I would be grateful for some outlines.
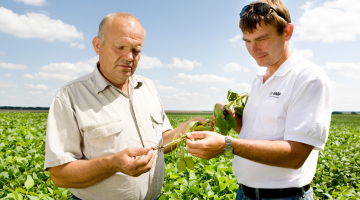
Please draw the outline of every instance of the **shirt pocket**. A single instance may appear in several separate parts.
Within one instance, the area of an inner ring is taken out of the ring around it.
[[[162,134],[163,118],[162,113],[158,112],[152,112],[154,113],[150,113],[150,114],[152,121],[152,125],[155,132],[157,136],[158,140],[159,141],[161,137],[162,139]]]
[[[86,152],[89,153],[91,159],[102,157],[116,153],[120,149],[117,149],[118,144],[117,136],[124,131],[124,125],[122,120],[116,120],[118,121],[107,122],[109,123],[85,127],[83,129],[84,133],[85,145],[85,150],[89,150]]]
[[[261,102],[256,118],[253,125],[253,130],[256,132],[266,135],[272,136],[276,134],[278,129],[278,119],[280,111],[281,105],[278,103],[271,101],[265,101],[265,100]]]

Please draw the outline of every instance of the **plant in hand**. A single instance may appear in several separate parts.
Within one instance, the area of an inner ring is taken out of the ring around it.
[[[235,93],[229,90],[227,95],[228,103],[224,107],[224,111],[222,111],[218,104],[215,104],[214,109],[213,118],[206,122],[193,121],[189,122],[186,131],[184,135],[176,134],[172,142],[153,148],[155,150],[161,149],[169,145],[177,144],[176,157],[179,158],[177,165],[179,171],[183,171],[187,168],[194,170],[194,162],[191,157],[185,157],[185,145],[186,133],[193,131],[209,131],[214,130],[214,131],[223,135],[228,135],[228,134],[232,127],[234,129],[238,126],[235,119],[232,115],[228,115],[227,112],[230,108],[232,106],[238,115],[242,116],[244,108],[246,104],[248,97],[248,93],[243,93],[241,94]]]

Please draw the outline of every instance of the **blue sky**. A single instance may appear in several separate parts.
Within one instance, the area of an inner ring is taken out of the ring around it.
[[[60,1],[48,0],[1,0],[0,5],[0,106],[33,106],[48,107],[59,88],[69,81],[93,71],[97,58],[91,43],[93,37],[97,35],[98,25],[104,16],[113,12],[130,12],[139,18],[147,32],[140,62],[135,74],[150,78],[156,86],[166,110],[212,110],[214,103],[226,101],[226,94],[229,89],[240,93],[249,91],[253,80],[260,69],[248,53],[242,40],[242,33],[238,27],[239,13],[242,7],[251,2],[247,0],[230,0],[224,1],[206,0],[188,1],[190,0],[125,1],[64,0]],[[334,90],[333,111],[360,111],[360,53],[360,0],[335,0],[299,1],[283,0],[290,12],[295,31],[290,42],[291,49],[295,49],[305,57],[325,70],[333,84]]]

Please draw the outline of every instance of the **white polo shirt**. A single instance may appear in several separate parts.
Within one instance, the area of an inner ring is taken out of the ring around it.
[[[258,74],[253,83],[247,104],[244,110],[242,130],[239,135],[240,139],[263,140],[281,140],[296,141],[314,146],[314,149],[309,156],[302,167],[298,169],[294,169],[270,166],[251,161],[237,156],[234,157],[233,164],[233,173],[237,178],[238,182],[247,186],[257,188],[277,188],[300,187],[310,183],[314,176],[317,164],[319,150],[323,150],[328,137],[332,110],[332,88],[330,80],[322,69],[303,58],[294,50],[291,55],[271,77],[264,84],[263,81],[264,72]]]

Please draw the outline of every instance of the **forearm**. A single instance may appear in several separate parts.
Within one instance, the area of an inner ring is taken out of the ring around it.
[[[177,138],[180,138],[186,131],[187,125],[188,124],[184,123],[182,124],[176,128],[172,130],[164,132],[162,136],[163,138],[163,144],[165,145],[172,142],[176,134]],[[169,145],[164,148],[164,153],[168,153],[177,148],[177,143],[174,144],[170,145]]]
[[[111,161],[111,156],[90,160],[78,160],[59,166],[50,168],[51,177],[55,185],[59,187],[74,188],[85,188],[95,184],[113,175],[117,172]]]
[[[263,164],[272,166],[288,168],[296,169],[302,166],[311,152],[313,147],[309,145],[297,142],[291,141],[286,141],[278,140],[274,141],[266,140],[252,140],[236,139],[232,139],[232,145],[234,149],[234,154],[249,160]]]

